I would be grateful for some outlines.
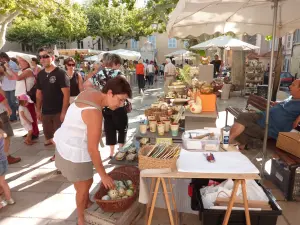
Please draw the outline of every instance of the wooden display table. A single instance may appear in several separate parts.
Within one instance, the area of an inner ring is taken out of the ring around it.
[[[145,174],[141,172],[140,177],[151,178],[150,197],[151,201],[149,201],[147,205],[146,218],[146,224],[151,225],[154,209],[157,197],[160,184],[162,185],[163,194],[165,198],[166,205],[167,207],[171,225],[179,225],[179,221],[176,203],[173,188],[171,183],[171,179],[190,179],[194,178],[203,179],[231,179],[235,180],[233,189],[225,216],[224,218],[223,225],[227,225],[229,220],[236,196],[239,185],[241,185],[242,189],[244,204],[246,220],[246,225],[251,225],[250,218],[248,203],[247,199],[246,184],[246,179],[259,180],[260,176],[256,173],[209,173],[187,172],[180,172],[176,170],[168,173],[161,173],[157,174],[153,173],[145,173]],[[226,148],[220,148],[220,150],[225,151],[237,151],[235,146],[230,145]],[[169,193],[171,196],[171,201],[173,205],[174,212],[174,216],[173,216],[171,204],[169,198]]]
[[[144,207],[137,201],[133,203],[131,207],[124,212],[117,213],[113,213],[105,212],[95,203],[89,208],[85,210],[84,216],[86,224],[89,225],[130,225],[134,224],[143,216],[144,212]]]
[[[141,134],[139,130],[136,133],[135,138],[150,138],[150,142],[151,144],[155,144],[156,142],[156,138],[172,138],[173,143],[182,143],[182,135],[183,131],[179,129],[178,134],[177,136],[172,136],[170,131],[166,133],[162,136],[160,135],[156,132],[154,133],[149,131],[148,130],[146,134]]]
[[[218,117],[218,112],[204,112],[197,114],[192,113],[188,110],[187,109],[184,113],[185,119],[185,130],[203,129],[205,127],[216,127],[216,120]]]

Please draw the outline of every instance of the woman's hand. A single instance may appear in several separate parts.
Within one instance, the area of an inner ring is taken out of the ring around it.
[[[114,189],[115,187],[114,181],[109,175],[105,174],[105,175],[101,177],[102,184],[104,185],[106,189]]]

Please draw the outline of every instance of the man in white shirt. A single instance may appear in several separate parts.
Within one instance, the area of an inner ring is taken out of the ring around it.
[[[168,90],[168,85],[169,87],[174,80],[175,82],[176,71],[176,67],[174,66],[169,58],[166,59],[166,64],[164,70],[164,91],[167,96]]]
[[[0,62],[3,63],[6,68],[5,76],[3,78],[2,85],[2,89],[5,93],[8,103],[12,111],[12,113],[10,116],[10,121],[13,122],[17,120],[17,117],[16,112],[18,107],[17,100],[15,96],[16,80],[11,79],[13,74],[11,73],[17,74],[19,70],[18,66],[14,61],[10,60],[10,58],[5,52],[1,52],[0,55]]]
[[[153,85],[154,73],[154,68],[153,61],[151,61],[150,64],[147,65],[147,69],[148,83],[149,87]]]

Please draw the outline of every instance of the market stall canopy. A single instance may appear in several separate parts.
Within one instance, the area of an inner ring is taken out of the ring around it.
[[[61,55],[74,56],[76,51],[78,53],[80,54],[98,55],[99,54],[103,51],[98,50],[88,49],[59,49],[57,50],[60,56]]]
[[[194,53],[184,49],[180,50],[178,50],[174,52],[170,53],[164,56],[169,57],[183,56],[187,56],[185,57],[195,55]]]
[[[229,36],[221,36],[216,38],[203,42],[191,47],[191,49],[200,50],[205,50],[216,47],[221,48],[223,48],[227,50],[252,50],[259,49],[259,47],[250,44],[237,39],[233,38]]]
[[[230,32],[243,34],[246,33],[250,35],[258,34],[267,35],[272,35],[274,6],[274,1],[264,0],[257,1],[255,0],[221,0],[217,1],[213,0],[179,0],[178,4],[170,16],[169,21],[167,26],[167,30],[169,37],[185,38],[189,36],[197,37],[204,33],[211,35],[219,32],[223,34]],[[299,12],[300,4],[300,0],[287,0],[285,1],[279,1],[277,28],[276,36],[279,37],[283,36],[287,33],[292,33],[300,27],[300,16]]]
[[[100,53],[100,54],[88,57],[87,57],[83,60],[88,61],[100,61],[102,59],[102,55],[106,52],[104,52]]]
[[[136,60],[136,61],[140,59],[141,57],[141,53],[139,52],[123,49],[116,49],[118,50],[114,50],[107,52],[109,53],[113,53],[119,55],[121,58],[129,60]]]
[[[17,55],[22,56],[22,55],[26,55],[32,58],[37,58],[37,56],[35,55],[29,54],[18,52],[9,51],[5,53],[11,58],[12,57],[16,58]]]

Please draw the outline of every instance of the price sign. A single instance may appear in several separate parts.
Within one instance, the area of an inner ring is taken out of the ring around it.
[[[173,138],[156,138],[156,144],[164,144],[162,143],[170,145],[173,144],[172,139]]]

